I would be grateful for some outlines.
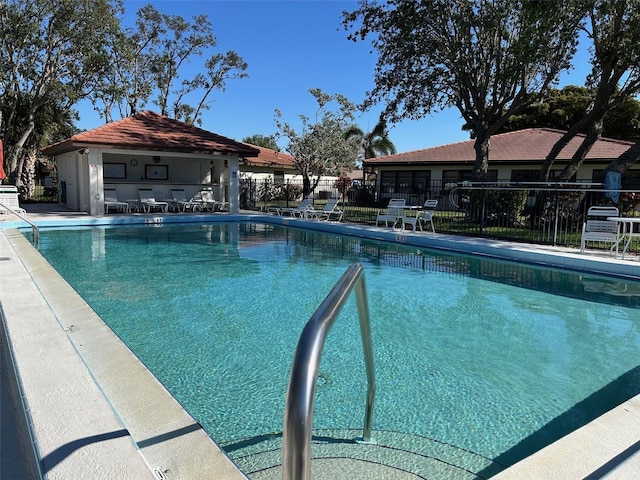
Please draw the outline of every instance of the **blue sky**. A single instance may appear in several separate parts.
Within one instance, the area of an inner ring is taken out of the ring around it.
[[[376,57],[368,41],[355,43],[346,39],[347,32],[341,27],[341,11],[357,9],[357,1],[333,0],[157,0],[151,1],[125,0],[125,23],[134,21],[136,10],[151,2],[158,11],[190,19],[193,15],[206,14],[211,22],[218,44],[214,50],[220,54],[234,49],[248,64],[248,78],[228,81],[226,90],[213,92],[211,108],[203,114],[202,128],[236,140],[256,134],[275,135],[274,110],[278,107],[286,121],[295,126],[299,115],[314,116],[317,104],[307,90],[317,87],[330,94],[342,94],[355,103],[363,101],[366,91],[372,88]],[[390,128],[389,136],[399,153],[467,140],[469,134],[461,130],[462,120],[456,109],[436,113],[419,121],[405,121]],[[576,67],[572,73],[562,77],[560,85],[573,84],[583,85],[589,66],[583,51],[575,62]],[[89,104],[79,108],[80,120],[76,125],[82,129],[92,129],[105,123]],[[370,131],[376,124],[381,107],[357,118],[357,123],[363,131]],[[189,68],[200,68],[194,62]]]

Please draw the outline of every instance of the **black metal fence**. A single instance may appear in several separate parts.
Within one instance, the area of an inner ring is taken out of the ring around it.
[[[422,191],[395,187],[384,190],[377,189],[375,184],[340,179],[336,181],[320,182],[311,194],[315,208],[322,208],[327,199],[338,196],[341,200],[340,206],[344,213],[343,222],[374,225],[379,209],[385,208],[391,198],[405,199],[407,205],[422,206],[427,199],[438,199],[438,205],[434,220],[436,231],[442,233],[493,238],[535,243],[576,247],[580,245],[582,227],[588,207],[595,205],[615,205],[623,216],[640,216],[640,190],[621,190],[613,192],[605,190],[601,184],[591,183],[514,183],[507,181],[484,183],[469,182],[453,183],[432,182]],[[295,207],[301,202],[303,194],[302,183],[288,182],[276,184],[271,180],[245,180],[241,184],[241,208],[253,210],[267,211],[271,207]],[[638,251],[638,245],[632,245],[631,251]],[[619,194],[616,203],[611,197],[617,198],[613,193]]]

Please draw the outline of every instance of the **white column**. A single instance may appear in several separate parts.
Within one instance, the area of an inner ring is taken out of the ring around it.
[[[230,157],[228,160],[229,188],[229,209],[230,213],[239,213],[239,161],[238,157]]]
[[[88,187],[89,213],[92,215],[100,215],[104,214],[103,181],[103,170],[101,154],[97,149],[89,149],[88,153],[86,157],[88,161],[89,171],[88,170],[89,178],[88,176],[89,189]]]

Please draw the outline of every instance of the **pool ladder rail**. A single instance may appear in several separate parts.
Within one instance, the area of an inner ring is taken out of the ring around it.
[[[39,229],[36,224],[31,221],[19,212],[8,206],[0,202],[0,207],[2,207],[8,211],[15,215],[25,222],[29,224],[32,228],[33,234],[33,242],[36,249],[39,245]]]
[[[368,301],[363,267],[359,262],[350,265],[304,327],[297,345],[291,370],[285,408],[282,447],[282,480],[309,480],[311,476],[311,443],[315,394],[321,357],[325,341],[337,317],[351,293],[355,288],[356,301],[358,312],[368,387],[367,392],[363,436],[355,440],[364,443],[376,443],[371,438],[372,420],[375,392],[375,377]]]

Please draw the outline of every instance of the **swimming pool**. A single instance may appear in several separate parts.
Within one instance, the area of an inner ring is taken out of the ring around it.
[[[281,430],[287,378],[296,341],[303,325],[351,262],[364,263],[370,299],[378,389],[373,430],[408,432],[466,449],[509,465],[639,392],[636,370],[638,363],[638,284],[511,264],[438,254],[419,249],[271,225],[238,223],[149,227],[125,227],[43,231],[40,251],[218,442],[228,444]],[[314,426],[320,429],[358,428],[362,422],[365,385],[355,308],[347,307],[328,339],[321,368]]]

